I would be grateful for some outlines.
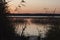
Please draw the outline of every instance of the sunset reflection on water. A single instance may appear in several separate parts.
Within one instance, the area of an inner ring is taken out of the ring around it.
[[[48,30],[50,30],[51,28],[50,26],[52,26],[51,24],[45,23],[44,22],[47,22],[48,19],[40,19],[40,18],[13,18],[9,20],[12,20],[12,24],[13,24],[13,26],[15,27],[15,32],[16,32],[16,34],[17,34],[21,36],[21,35],[23,35],[27,37],[27,36],[41,36],[41,38],[43,38],[46,37],[46,35],[48,33]],[[25,30],[23,31],[23,29]],[[24,33],[22,34],[22,32]],[[42,23],[43,22],[43,23]],[[25,29],[24,28],[25,28]]]

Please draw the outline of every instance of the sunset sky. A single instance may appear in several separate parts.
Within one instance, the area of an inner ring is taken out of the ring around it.
[[[53,13],[53,12],[56,7],[56,13],[60,13],[60,0],[24,0],[25,2],[25,4],[24,2],[25,6],[22,6],[21,4],[21,0],[5,0],[8,1],[12,1],[7,4],[9,7],[10,8],[8,8],[11,13],[45,13],[47,10],[47,13]],[[18,5],[21,5],[20,9],[18,6]],[[17,10],[15,10],[16,8],[17,6]]]

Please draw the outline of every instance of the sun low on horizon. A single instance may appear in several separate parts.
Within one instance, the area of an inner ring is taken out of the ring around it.
[[[9,6],[8,9],[10,12],[11,13],[53,13],[55,10],[55,13],[60,13],[60,0],[24,0],[26,2],[21,2],[22,0],[7,0],[5,1],[9,3],[6,5]],[[9,2],[7,1],[11,1]]]

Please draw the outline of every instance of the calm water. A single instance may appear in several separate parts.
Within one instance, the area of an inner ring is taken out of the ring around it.
[[[14,17],[13,18],[9,18],[12,23],[13,27],[15,27],[15,33],[19,35],[20,37],[22,35],[26,37],[30,37],[29,38],[28,40],[38,40],[38,37],[40,37],[40,40],[41,40],[46,37],[46,33],[47,35],[50,29],[51,31],[51,27],[54,27],[54,24],[53,23],[55,20],[47,18],[37,18],[27,17],[29,18],[25,17],[27,18],[21,17],[16,17],[18,18]]]

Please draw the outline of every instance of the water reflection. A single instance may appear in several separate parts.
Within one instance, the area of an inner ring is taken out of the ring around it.
[[[50,19],[45,19],[41,18],[43,19],[37,18],[10,18],[10,20],[11,20],[13,25],[15,28],[15,33],[21,36],[29,37],[29,39],[27,40],[38,40],[38,37],[42,38],[40,40],[46,37],[46,35],[51,28],[51,26],[54,26],[52,24],[48,24],[52,22],[48,21]]]

